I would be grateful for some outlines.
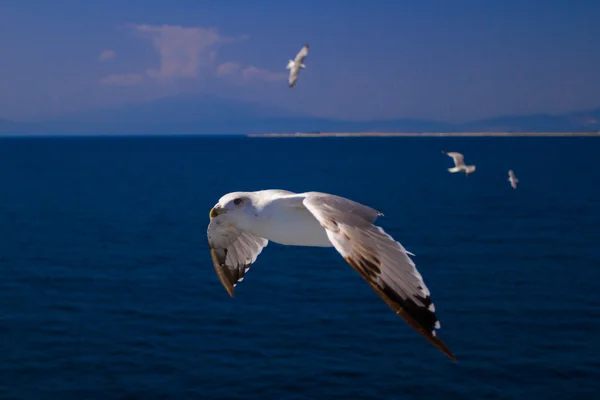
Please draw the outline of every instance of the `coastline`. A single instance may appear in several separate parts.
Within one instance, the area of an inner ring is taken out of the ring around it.
[[[445,133],[399,133],[369,132],[347,133],[340,132],[308,133],[297,132],[299,133],[279,133],[257,134],[247,134],[246,137],[259,138],[286,137],[596,137],[600,136],[600,132],[517,132],[513,133],[507,132],[467,132]]]

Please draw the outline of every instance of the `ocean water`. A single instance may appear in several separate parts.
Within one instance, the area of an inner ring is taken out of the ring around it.
[[[178,137],[172,138],[99,138],[1,139],[0,149],[0,399],[224,399],[567,399],[600,393],[600,167],[600,138],[358,138],[272,139]],[[348,197],[381,210],[386,215],[377,222],[410,251],[431,292],[441,324],[439,335],[459,359],[454,364],[398,318],[334,249],[287,247],[269,243],[231,299],[221,286],[212,267],[206,237],[209,210],[227,191],[268,189],[329,192]],[[460,151],[479,168],[470,177],[445,171],[453,162],[440,151]],[[521,183],[515,192],[507,181],[507,169],[513,169]]]

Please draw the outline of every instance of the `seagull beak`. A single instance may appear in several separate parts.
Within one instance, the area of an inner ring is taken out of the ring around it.
[[[222,210],[221,206],[218,204],[211,209],[209,215],[210,219],[212,219],[216,217],[221,214],[223,214],[226,212],[223,208]]]

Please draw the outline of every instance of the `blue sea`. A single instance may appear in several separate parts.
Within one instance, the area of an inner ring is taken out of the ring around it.
[[[534,399],[571,399],[600,394],[600,138],[349,138],[127,137],[119,138],[5,138],[0,141],[0,399]],[[225,192],[269,188],[328,192],[351,198],[384,212],[378,223],[415,255],[414,260],[432,294],[441,327],[438,335],[458,357],[454,364],[394,314],[333,248],[287,247],[269,243],[231,299],[218,281],[211,262],[206,235],[209,210]],[[467,162],[477,164],[477,172],[467,177],[446,172],[453,162],[440,151],[463,151]],[[521,182],[514,191],[507,180],[511,168]]]

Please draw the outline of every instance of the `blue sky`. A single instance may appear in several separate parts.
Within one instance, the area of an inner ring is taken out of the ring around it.
[[[277,1],[123,0],[84,1],[76,0],[1,0],[0,11],[0,118],[28,120],[107,107],[124,107],[166,96],[208,93],[296,110],[308,115],[348,119],[416,117],[454,122],[499,115],[544,112],[554,113],[600,107],[600,1],[464,0]],[[311,50],[296,87],[288,90],[285,76],[287,59],[294,56],[306,42]]]

